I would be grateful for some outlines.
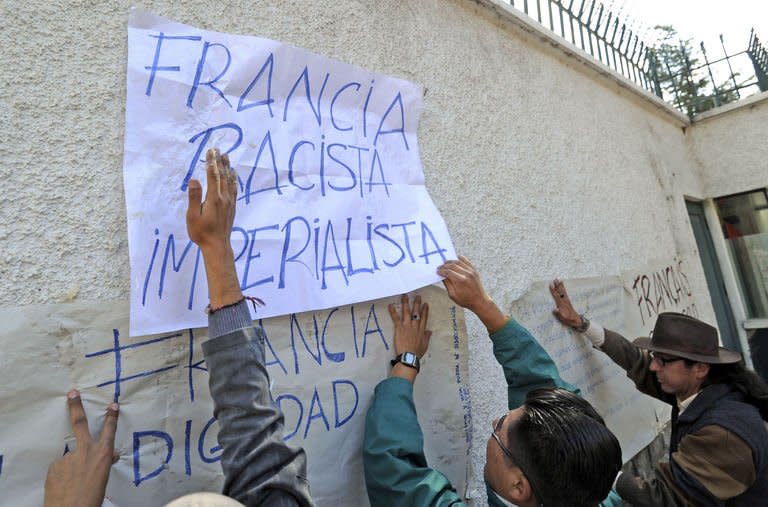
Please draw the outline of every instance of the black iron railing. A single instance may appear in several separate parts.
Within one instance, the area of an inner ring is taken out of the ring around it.
[[[741,98],[745,89],[768,90],[768,54],[753,30],[746,50],[730,54],[726,50],[722,35],[720,39],[724,57],[711,60],[703,43],[700,44],[700,52],[692,49],[687,41],[671,44],[666,41],[649,44],[628,24],[598,0],[505,0],[513,7],[521,11],[567,41],[580,48],[594,58],[644,89],[660,97],[691,118],[704,111]],[[737,69],[750,69],[746,77]],[[751,60],[745,66],[744,58]]]

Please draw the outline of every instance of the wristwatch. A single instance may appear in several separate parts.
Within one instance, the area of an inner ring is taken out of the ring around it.
[[[580,316],[582,320],[582,325],[573,327],[573,329],[581,333],[582,333],[586,332],[590,325],[590,322],[586,315],[582,314]]]
[[[401,363],[412,368],[416,369],[417,373],[420,369],[420,361],[417,355],[411,352],[405,352],[398,355],[391,361],[391,365],[393,366],[399,363]]]

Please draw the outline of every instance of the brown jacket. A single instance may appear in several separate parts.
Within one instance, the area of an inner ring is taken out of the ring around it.
[[[637,507],[650,507],[715,505],[742,494],[755,483],[756,473],[752,450],[745,440],[720,425],[707,425],[685,435],[672,445],[669,463],[659,463],[650,479],[622,475],[616,486],[619,495],[626,501]],[[677,422],[676,397],[662,391],[654,373],[649,370],[651,360],[648,352],[637,347],[616,332],[605,330],[605,341],[601,348],[611,359],[625,370],[641,392],[673,405],[673,441]]]

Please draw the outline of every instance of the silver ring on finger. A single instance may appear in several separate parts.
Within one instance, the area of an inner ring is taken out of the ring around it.
[[[419,319],[420,321],[420,315],[415,313],[412,316],[412,320],[418,321]]]

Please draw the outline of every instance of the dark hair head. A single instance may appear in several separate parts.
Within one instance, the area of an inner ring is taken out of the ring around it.
[[[607,496],[614,480],[622,465],[621,450],[618,440],[605,425],[603,420],[586,400],[566,390],[557,388],[531,390],[526,396],[523,415],[510,426],[508,437],[519,455],[519,465],[525,474],[539,502],[547,507],[594,507]]]

